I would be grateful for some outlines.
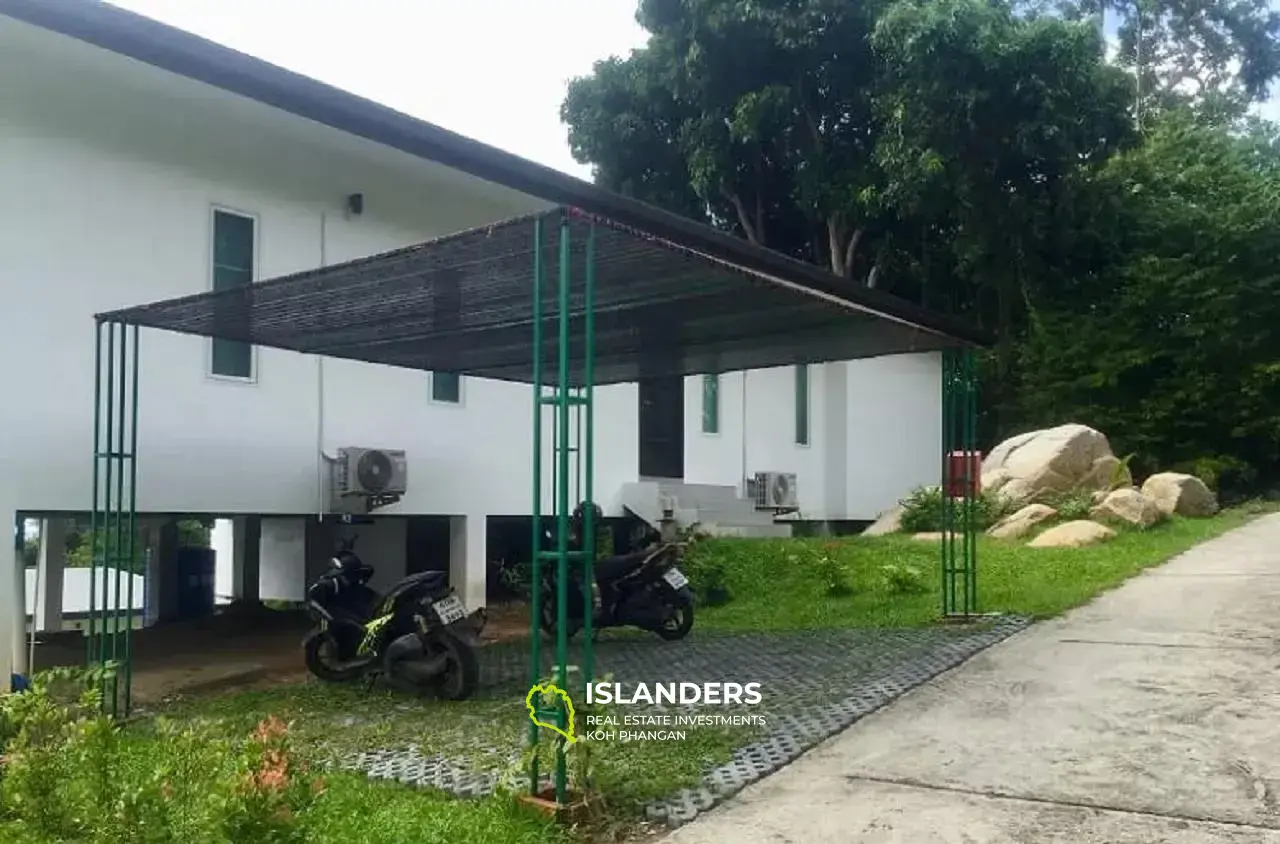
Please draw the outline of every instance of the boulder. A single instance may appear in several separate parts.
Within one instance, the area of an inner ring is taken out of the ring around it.
[[[912,539],[920,541],[930,541],[937,542],[942,540],[945,535],[941,532],[924,532],[920,533],[917,533],[912,536]]]
[[[1087,520],[1076,520],[1052,527],[1028,543],[1028,547],[1043,548],[1067,547],[1074,548],[1090,545],[1102,542],[1115,536],[1115,531],[1095,522]]]
[[[1127,487],[1112,491],[1091,510],[1091,516],[1097,519],[1122,521],[1140,528],[1150,527],[1164,518],[1164,514],[1152,499],[1135,489]]]
[[[1000,479],[1007,477],[998,487],[1000,496],[1012,503],[1025,503],[1047,494],[1063,493],[1078,489],[1093,490],[1108,489],[1117,475],[1123,480],[1126,471],[1113,453],[1105,434],[1083,425],[1067,424],[1052,428],[1026,433],[1002,442],[989,453],[982,463],[983,478]]]
[[[868,527],[863,531],[862,536],[881,536],[900,532],[902,528],[901,521],[905,508],[900,504],[883,513]]]
[[[983,472],[980,479],[980,489],[984,492],[995,493],[1000,491],[1013,477],[1006,471],[998,468],[998,469]]]
[[[1181,473],[1166,472],[1153,475],[1146,479],[1142,487],[1142,493],[1153,501],[1163,514],[1193,517],[1204,517],[1213,515],[1219,510],[1216,496],[1203,481],[1195,476]]]
[[[999,539],[1020,539],[1034,530],[1036,526],[1043,522],[1053,518],[1057,515],[1057,511],[1053,508],[1041,503],[1034,503],[1023,507],[1014,513],[1003,518],[988,530],[988,536]]]

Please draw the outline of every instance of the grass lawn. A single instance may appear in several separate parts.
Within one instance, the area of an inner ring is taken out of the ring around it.
[[[300,819],[303,841],[321,844],[435,844],[567,844],[627,827],[644,804],[698,782],[707,767],[724,761],[753,735],[740,728],[691,728],[685,741],[602,744],[595,767],[596,782],[608,801],[609,817],[602,830],[564,830],[506,797],[463,799],[402,785],[374,782],[359,773],[336,771],[330,765],[363,750],[416,748],[424,756],[438,755],[475,769],[519,771],[514,763],[528,727],[521,694],[512,689],[460,704],[418,700],[362,688],[307,682],[186,701],[163,710],[165,721],[228,741],[243,740],[267,714],[291,723],[291,745],[308,763],[329,768],[324,795]],[[845,627],[925,626],[937,619],[939,604],[939,544],[898,536],[877,538],[759,540],[713,539],[696,543],[685,566],[696,587],[716,581],[732,595],[728,604],[698,609],[698,630],[788,630]],[[1204,520],[1174,519],[1148,531],[1125,531],[1107,543],[1083,549],[1030,549],[1019,543],[979,539],[978,574],[980,610],[1044,618],[1070,609],[1142,571],[1275,507],[1250,504]],[[144,788],[181,758],[152,718],[127,726],[120,739],[128,748],[122,788]],[[6,820],[0,810],[0,841],[39,844],[68,839],[35,836],[28,828]],[[175,831],[155,842],[196,840]]]
[[[686,567],[694,586],[719,576],[733,597],[727,605],[699,609],[696,625],[701,629],[747,630],[922,626],[937,620],[940,606],[940,544],[901,536],[769,540],[751,539],[712,539],[693,546]],[[980,612],[1000,612],[1043,619],[1076,607],[1143,570],[1276,508],[1268,504],[1253,503],[1225,510],[1211,519],[1172,519],[1145,531],[1125,530],[1108,542],[1080,549],[1034,549],[1019,543],[979,537],[977,575]],[[893,589],[884,567],[913,568],[918,591]],[[838,598],[828,595],[827,582],[838,577],[852,593]]]

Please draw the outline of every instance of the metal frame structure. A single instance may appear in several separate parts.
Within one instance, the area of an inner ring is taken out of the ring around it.
[[[594,387],[636,380],[644,350],[634,343],[638,326],[658,313],[675,316],[667,334],[680,352],[670,371],[688,376],[730,363],[739,368],[935,350],[943,350],[943,487],[951,490],[950,452],[974,450],[976,398],[971,352],[954,349],[967,341],[884,314],[797,280],[736,265],[632,226],[565,206],[375,256],[230,290],[198,294],[101,314],[97,318],[92,510],[94,571],[130,570],[137,557],[138,326],[369,362],[454,372],[531,384],[533,400],[530,684],[548,676],[541,632],[544,582],[555,582],[550,677],[565,692],[581,692],[594,680],[594,571],[598,546],[594,482]],[[132,649],[129,613],[134,595],[122,596],[118,578],[115,599],[92,597],[87,661],[104,670],[104,706],[111,715],[127,714],[131,708]],[[975,484],[956,500],[944,493],[943,614],[966,617],[976,612]],[[558,727],[552,780],[557,804],[567,797],[568,706],[558,695],[554,703],[539,701],[536,720]],[[569,618],[574,600],[582,600],[582,647],[577,678],[569,678]],[[531,723],[529,789],[536,795],[543,781],[538,768],[546,730]],[[509,304],[528,290],[532,263],[532,313],[520,313]],[[555,523],[552,547],[544,547],[545,515]],[[581,596],[570,594],[573,572],[580,572]],[[574,543],[574,509],[581,504],[583,517]],[[531,340],[532,361],[521,359]],[[792,327],[762,332],[776,323]]]
[[[558,328],[556,385],[547,391],[543,372],[544,344],[542,325],[547,271],[544,219],[534,221],[533,308],[534,402],[532,452],[532,568],[530,657],[531,685],[538,684],[543,675],[540,628],[544,562],[554,565],[556,623],[552,677],[559,688],[568,691],[568,619],[571,563],[581,562],[583,638],[582,690],[593,681],[594,647],[593,637],[595,540],[594,463],[594,344],[595,226],[588,228],[582,293],[585,312],[581,340],[584,365],[581,383],[575,387],[569,382],[573,339],[570,329],[570,306],[573,275],[570,225],[567,215],[561,217],[556,235],[558,280],[556,316]],[[552,412],[552,443],[551,496],[554,503],[555,549],[543,550],[543,416],[548,407]],[[553,778],[556,802],[563,805],[567,790],[566,737],[557,734]],[[540,785],[539,755],[542,728],[531,722],[527,737],[532,753],[529,773],[530,793],[536,795]],[[567,732],[570,726],[566,703],[558,695],[552,708],[539,710],[538,719]],[[583,524],[579,550],[570,549],[571,513],[579,501],[583,506]]]
[[[134,601],[133,568],[138,557],[136,452],[138,443],[139,327],[98,319],[95,326],[95,373],[93,475],[91,530],[90,610],[87,642],[89,667],[101,669],[104,710],[113,717],[129,714],[132,702],[132,609]],[[121,595],[121,572],[128,572],[126,594]],[[101,576],[101,598],[99,602],[99,572]]]
[[[965,619],[978,613],[976,512],[980,483],[976,463],[977,385],[974,357],[970,349],[944,351],[942,370],[942,466],[941,488],[942,516],[941,559],[941,609],[943,617]]]

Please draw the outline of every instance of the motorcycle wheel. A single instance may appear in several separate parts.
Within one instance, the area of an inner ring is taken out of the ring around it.
[[[359,677],[363,671],[363,666],[342,668],[336,667],[342,663],[337,656],[338,644],[332,635],[326,631],[317,630],[312,632],[304,642],[305,663],[309,671],[318,679],[328,682],[348,682]]]
[[[540,628],[547,637],[554,640],[556,636],[556,611],[554,595],[544,594],[541,603],[541,611]],[[578,633],[582,626],[581,619],[571,616],[567,620],[567,639],[571,639]]]
[[[434,682],[434,689],[438,697],[445,700],[456,701],[466,700],[472,695],[479,683],[479,662],[475,649],[469,644],[454,636],[446,635],[433,644],[446,650],[446,666],[442,675]]]
[[[661,638],[667,641],[674,641],[682,639],[690,632],[694,623],[694,609],[691,602],[675,602],[668,605],[669,613],[665,622],[656,631]]]

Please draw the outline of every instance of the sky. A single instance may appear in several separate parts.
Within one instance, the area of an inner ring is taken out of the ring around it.
[[[543,164],[582,178],[591,178],[590,169],[573,161],[558,113],[569,79],[591,72],[594,61],[645,45],[646,34],[634,21],[634,0],[319,0],[111,0],[118,5]]]
[[[590,168],[573,161],[558,113],[569,79],[589,73],[595,61],[643,46],[646,34],[634,21],[635,0],[276,0],[111,0],[118,5],[386,105],[406,113],[581,178],[591,178]],[[1280,121],[1280,86],[1270,100],[1258,108],[1261,114]]]

